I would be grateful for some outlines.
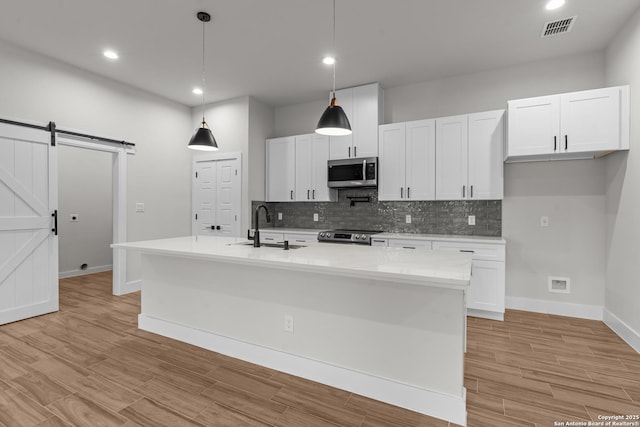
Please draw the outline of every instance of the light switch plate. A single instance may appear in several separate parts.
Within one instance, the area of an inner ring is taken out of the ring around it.
[[[284,219],[283,218],[283,215],[281,211],[280,213],[279,211],[277,219],[280,220]]]
[[[144,203],[136,203],[135,206],[135,211],[138,212],[144,212],[145,208]]]
[[[318,213],[314,213],[313,216],[313,221],[315,222],[319,221],[319,217]]]
[[[412,220],[411,215],[406,215],[405,220],[407,224],[410,224]]]
[[[475,219],[475,215],[469,215],[468,218],[468,225],[475,226],[476,223]]]

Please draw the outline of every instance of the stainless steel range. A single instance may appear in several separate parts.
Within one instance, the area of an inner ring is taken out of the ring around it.
[[[381,233],[381,231],[363,230],[331,230],[327,231],[318,232],[318,241],[322,242],[343,243],[351,243],[367,245],[371,245],[371,238],[373,234]]]

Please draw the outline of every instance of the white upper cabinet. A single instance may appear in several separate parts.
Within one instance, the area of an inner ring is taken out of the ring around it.
[[[491,200],[498,200],[503,199],[503,188],[504,184],[503,171],[504,120],[504,110],[486,112],[470,114],[468,118],[468,179],[469,191],[468,195],[470,199]]]
[[[436,148],[436,200],[457,200],[466,199],[468,194],[467,179],[468,115],[456,116],[436,119],[436,133],[437,137]]]
[[[361,157],[378,157],[378,127],[382,120],[382,97],[380,85],[375,83],[367,85],[344,89],[336,91],[336,96],[338,103],[344,110],[351,124],[352,134],[344,136],[330,137],[330,159],[341,159]],[[334,95],[331,91],[330,98]]]
[[[266,197],[267,201],[293,201],[295,198],[295,165],[296,161],[295,152],[295,137],[284,137],[266,140],[266,170],[267,168]]]
[[[379,200],[391,201],[396,200],[434,200],[435,196],[435,120],[421,120],[411,122],[383,125],[379,127]]]
[[[336,190],[327,188],[327,163],[329,155],[329,137],[316,134],[305,134],[295,136],[270,139],[266,141],[267,147],[266,165],[267,175],[267,201],[336,201],[337,194]]]
[[[436,200],[498,200],[503,198],[503,145],[504,109],[486,112],[436,119]]]
[[[507,162],[545,160],[576,159],[592,158],[601,153],[629,148],[629,86],[622,86],[549,96],[508,101],[508,131]]]

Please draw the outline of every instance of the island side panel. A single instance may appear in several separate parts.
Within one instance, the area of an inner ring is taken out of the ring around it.
[[[438,287],[409,285],[400,283],[343,277],[330,274],[318,274],[214,261],[143,253],[142,315],[306,358],[419,388],[464,399],[463,370],[465,311],[462,291]],[[294,316],[294,333],[284,331],[284,315]]]

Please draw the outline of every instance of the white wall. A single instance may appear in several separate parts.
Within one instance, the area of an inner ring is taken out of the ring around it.
[[[640,241],[640,123],[638,119],[640,100],[640,9],[628,21],[607,49],[606,54],[606,80],[608,85],[630,84],[631,92],[631,131],[630,152],[613,154],[606,160],[607,186],[606,198],[607,264],[606,309],[634,330],[640,340],[640,251],[637,246]]]
[[[185,235],[190,233],[190,168],[191,152],[186,147],[192,131],[190,109],[186,107],[140,90],[120,84],[0,41],[0,55],[2,62],[0,84],[0,117],[45,124],[52,120],[59,127],[136,143],[137,154],[128,157],[128,184],[127,188],[128,240],[132,241]],[[139,279],[139,256],[128,255],[127,281]],[[135,213],[135,202],[145,202],[145,213]],[[118,65],[105,62],[105,67]]]
[[[113,154],[60,145],[58,149],[59,218],[58,222],[59,236],[59,272],[65,276],[82,274],[80,266],[86,263],[89,272],[112,269],[112,250],[109,246],[112,242],[113,233],[112,204],[112,168]],[[78,222],[70,222],[71,214],[77,215]]]
[[[265,139],[272,137],[274,133],[274,126],[275,120],[273,108],[256,100],[255,98],[250,98],[249,109],[249,158],[247,162],[249,169],[249,199],[261,201],[265,199],[265,175],[266,171],[265,164],[266,159],[265,154],[266,150]]]
[[[505,165],[505,196],[503,204],[503,235],[507,240],[507,296],[598,306],[604,306],[604,257],[605,234],[603,230],[605,218],[604,160]],[[425,82],[417,84],[384,89],[385,123],[413,120],[505,108],[507,100],[527,97],[604,87],[604,51],[584,54]],[[326,103],[323,99],[302,104],[278,108],[275,113],[275,137],[312,131]],[[547,293],[547,275],[560,275],[572,278],[572,293],[568,295]],[[550,227],[544,230],[539,227],[539,217],[544,214],[550,216]]]

